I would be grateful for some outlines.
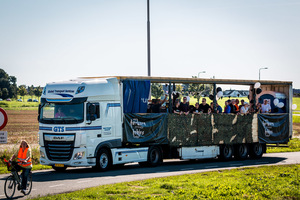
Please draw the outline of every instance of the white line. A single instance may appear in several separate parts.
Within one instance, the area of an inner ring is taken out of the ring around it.
[[[57,184],[59,185],[54,185],[48,187],[57,187],[65,185],[63,184]]]
[[[193,170],[195,168],[183,168],[185,169],[181,169],[181,171],[189,170]]]
[[[216,168],[220,166],[218,166],[207,166],[204,168]]]
[[[170,170],[166,170],[164,171],[158,171],[154,173],[163,173],[170,172]]]

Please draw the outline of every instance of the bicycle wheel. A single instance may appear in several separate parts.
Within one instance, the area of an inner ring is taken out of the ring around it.
[[[13,176],[9,176],[6,180],[5,182],[4,189],[5,194],[8,199],[12,198],[15,192],[16,184],[15,180]]]
[[[32,173],[30,172],[28,176],[26,188],[24,196],[25,195],[29,195],[32,189]]]

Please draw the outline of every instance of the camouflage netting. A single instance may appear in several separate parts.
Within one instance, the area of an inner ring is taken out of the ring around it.
[[[171,114],[168,117],[168,136],[170,145],[175,146],[197,146],[202,145],[225,144],[249,143],[253,141],[252,133],[255,132],[252,128],[253,124],[253,115],[247,115],[215,114],[189,115],[187,116]]]

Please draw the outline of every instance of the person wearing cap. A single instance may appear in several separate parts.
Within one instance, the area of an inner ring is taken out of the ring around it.
[[[249,112],[249,106],[248,102],[244,102],[244,105],[241,107],[240,112],[242,114],[248,114]]]

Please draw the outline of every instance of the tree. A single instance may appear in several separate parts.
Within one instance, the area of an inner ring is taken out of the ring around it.
[[[16,98],[17,96],[17,86],[16,81],[17,83],[17,78],[13,76],[9,76],[4,70],[0,68],[0,88],[2,92],[2,95],[0,97],[4,99],[9,98]],[[3,89],[6,88],[5,92],[3,94]],[[7,89],[7,93],[6,91]]]
[[[42,94],[42,88],[39,86],[35,88],[34,91],[34,95],[38,97],[38,100],[39,98]]]
[[[4,99],[9,98],[9,93],[7,88],[2,88],[2,98]]]
[[[34,89],[35,89],[33,85],[29,87],[28,88],[28,93],[31,97],[32,98],[34,94]]]
[[[192,94],[195,99],[196,97],[198,104],[202,94],[204,94],[209,95],[212,91],[212,87],[213,89],[212,85],[208,84],[198,84],[192,83],[194,84],[189,84],[189,90]],[[192,78],[197,78],[196,76],[192,76]]]
[[[155,99],[159,99],[163,94],[164,93],[162,85],[158,83],[152,83],[151,86],[151,95],[155,97]]]
[[[19,86],[18,90],[18,94],[23,97],[23,101],[24,99],[24,97],[27,93],[26,86],[22,85],[20,86]]]

